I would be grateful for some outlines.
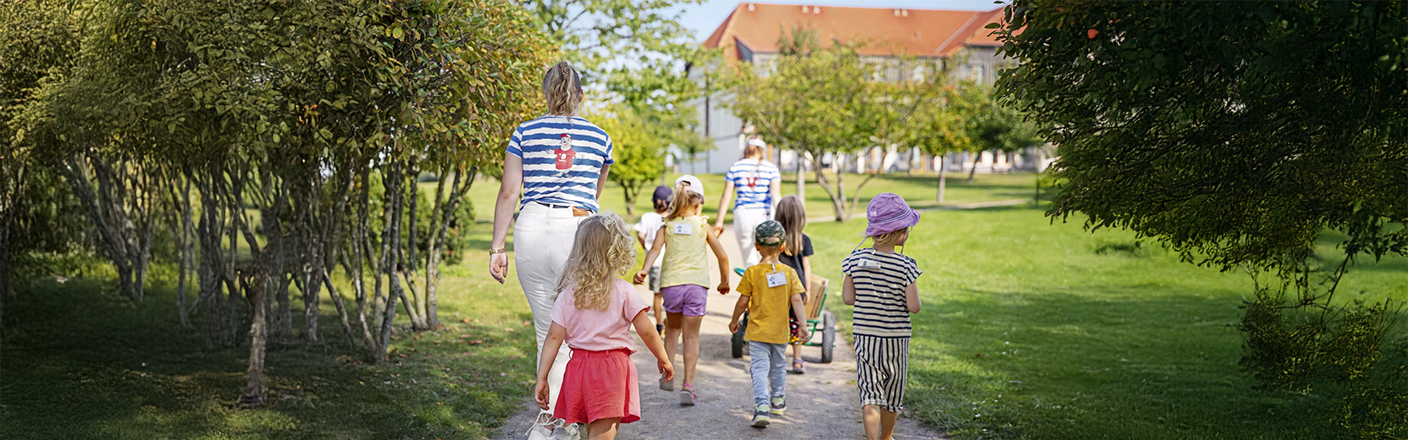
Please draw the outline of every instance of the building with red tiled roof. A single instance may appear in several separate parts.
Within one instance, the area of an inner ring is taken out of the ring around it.
[[[962,63],[949,68],[955,79],[970,79],[985,83],[994,82],[998,69],[1013,64],[997,54],[1000,43],[986,26],[1003,18],[1003,9],[984,11],[966,11],[766,4],[746,2],[740,4],[702,44],[705,48],[722,49],[724,62],[764,63],[778,55],[780,38],[798,28],[809,29],[823,46],[832,42],[863,43],[860,52],[864,56],[881,58],[902,56]],[[709,98],[699,102],[700,126],[717,147],[701,164],[709,172],[723,170],[738,158],[744,141],[744,123]],[[702,73],[711,66],[689,66],[690,76],[702,80]],[[788,157],[778,157],[783,162],[789,162]]]
[[[949,58],[965,49],[977,47],[994,49],[1001,45],[984,26],[1002,18],[1002,9],[987,11],[973,11],[785,5],[753,3],[741,3],[702,45],[708,48],[725,48],[725,59],[751,61],[757,54],[774,54],[778,52],[778,43],[784,33],[796,28],[812,29],[823,44],[838,40],[849,42],[867,42],[860,52],[864,55],[879,56],[902,56]]]

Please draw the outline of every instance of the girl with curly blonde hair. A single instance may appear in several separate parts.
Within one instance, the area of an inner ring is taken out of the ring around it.
[[[620,216],[609,213],[585,218],[578,226],[565,270],[557,285],[559,291],[551,316],[552,323],[541,351],[535,398],[541,409],[553,411],[553,417],[567,424],[586,424],[587,432],[584,438],[614,438],[620,423],[631,423],[640,419],[640,409],[637,372],[630,358],[635,345],[628,329],[633,326],[657,360],[659,371],[666,377],[673,377],[673,367],[665,352],[663,344],[646,313],[651,306],[643,300],[630,282],[620,279],[635,262],[634,239]],[[564,341],[572,349],[555,402],[551,402],[550,370]]]

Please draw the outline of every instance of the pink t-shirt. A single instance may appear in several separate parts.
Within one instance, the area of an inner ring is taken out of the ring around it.
[[[629,332],[632,322],[637,314],[650,307],[641,297],[633,285],[621,279],[615,279],[612,288],[612,297],[606,310],[579,309],[575,306],[574,287],[569,287],[558,295],[551,317],[552,321],[566,328],[566,342],[570,348],[594,351],[605,351],[625,348],[634,353],[635,344]]]

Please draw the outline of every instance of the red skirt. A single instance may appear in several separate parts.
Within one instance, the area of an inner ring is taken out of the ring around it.
[[[590,423],[601,419],[620,418],[622,423],[631,423],[640,419],[640,408],[637,372],[630,358],[630,351],[625,349],[605,351],[592,351],[573,349],[571,358],[566,367],[562,384],[554,410],[554,418],[564,419],[568,423]]]

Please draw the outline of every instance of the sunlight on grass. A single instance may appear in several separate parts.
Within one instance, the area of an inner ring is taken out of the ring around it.
[[[1157,244],[1124,231],[1085,232],[1078,223],[1053,222],[1030,205],[967,211],[925,211],[904,252],[920,261],[923,310],[915,316],[906,413],[960,438],[1319,439],[1338,435],[1322,416],[1336,406],[1315,394],[1262,392],[1238,367],[1240,302],[1251,293],[1251,278],[1246,273],[1195,267]],[[368,365],[342,331],[332,304],[324,300],[320,325],[325,345],[273,344],[268,355],[269,405],[252,411],[232,407],[243,386],[248,348],[206,349],[198,320],[188,330],[178,326],[168,268],[157,267],[146,302],[134,305],[116,298],[110,272],[99,265],[81,270],[100,279],[32,280],[8,306],[13,325],[0,353],[0,434],[6,439],[98,438],[129,439],[325,438],[329,439],[474,438],[495,435],[504,418],[521,409],[533,384],[534,347],[531,317],[514,274],[502,285],[489,278],[485,265],[496,181],[480,181],[469,194],[481,223],[468,226],[468,251],[462,264],[444,267],[439,296],[441,330],[417,333],[398,325],[388,362]],[[1408,258],[1359,259],[1342,283],[1340,300],[1376,301],[1408,290]],[[839,262],[861,241],[864,219],[840,223],[814,217],[807,231],[814,243],[813,271],[840,286]],[[970,185],[961,176],[948,182],[950,203],[1032,198],[1032,174],[981,175]],[[933,207],[935,176],[885,176],[866,185],[860,203],[882,191],[898,192],[917,207]],[[810,215],[830,215],[829,199],[814,184],[806,193]],[[626,215],[620,188],[612,184],[603,193],[603,209]],[[703,176],[707,190],[706,214],[714,212],[722,176]],[[848,333],[851,309],[841,303],[838,286],[828,304]],[[1342,259],[1332,233],[1316,247],[1326,264]],[[1388,350],[1386,365],[1403,366],[1404,349]],[[1397,330],[1383,346],[1403,347],[1408,339]],[[295,337],[305,329],[295,298]],[[646,212],[649,200],[641,200],[636,215]],[[853,380],[837,390],[855,393]],[[853,186],[861,176],[845,176]]]

